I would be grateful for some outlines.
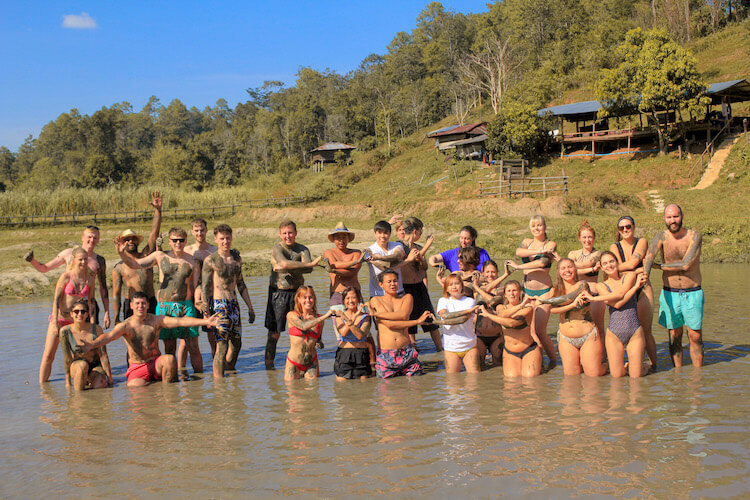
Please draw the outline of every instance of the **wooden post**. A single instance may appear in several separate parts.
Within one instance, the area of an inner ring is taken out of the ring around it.
[[[543,190],[543,197],[546,198],[546,177],[544,177],[542,178]]]
[[[233,201],[232,206],[232,214],[234,217],[235,213],[235,205]]]
[[[627,145],[628,154],[630,154],[631,150],[631,138],[632,132],[629,128],[628,134]]]

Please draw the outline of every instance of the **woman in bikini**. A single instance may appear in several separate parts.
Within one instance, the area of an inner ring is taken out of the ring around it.
[[[348,287],[342,292],[344,311],[336,313],[335,323],[341,337],[335,358],[334,371],[338,380],[355,379],[365,379],[373,375],[370,354],[367,340],[369,336],[371,324],[371,317],[362,311],[362,298],[358,289],[354,287]]]
[[[643,372],[643,356],[645,348],[645,338],[638,318],[636,293],[643,287],[646,282],[645,274],[632,272],[619,273],[617,257],[608,250],[601,255],[601,266],[608,278],[602,283],[593,284],[599,296],[592,296],[584,292],[587,299],[593,303],[600,303],[609,305],[610,319],[605,339],[605,344],[610,373],[614,377],[622,377],[627,373],[632,377],[640,377]],[[624,353],[626,349],[628,354],[628,366],[624,362]]]
[[[475,300],[478,305],[486,305],[489,310],[494,310],[496,306],[503,301],[503,290],[500,285],[510,274],[506,266],[504,274],[500,277],[497,264],[493,260],[489,260],[484,263],[480,279],[474,284]],[[502,360],[501,354],[503,345],[502,326],[482,316],[477,316],[475,331],[478,340],[477,344],[480,360],[485,361],[487,352],[491,353],[493,365],[501,364]]]
[[[580,374],[582,369],[585,374],[591,376],[600,376],[606,374],[606,365],[602,364],[603,343],[594,323],[588,301],[589,294],[585,293],[589,286],[587,282],[578,280],[575,264],[572,260],[566,258],[559,261],[557,273],[557,281],[551,297],[536,299],[543,304],[551,304],[551,313],[560,314],[560,321],[558,331],[558,346],[565,376]]]
[[[548,297],[552,289],[552,281],[550,275],[550,270],[553,260],[559,259],[556,250],[556,243],[548,239],[546,229],[546,221],[542,215],[531,216],[529,227],[533,237],[524,239],[521,244],[516,250],[516,256],[521,258],[522,264],[517,264],[513,261],[509,261],[509,265],[512,270],[522,270],[524,274],[523,285],[524,294],[532,298],[539,297]],[[545,352],[549,359],[549,369],[556,365],[556,355],[553,343],[546,332],[550,313],[550,305],[542,304],[536,304],[534,310],[532,329],[539,339]]]
[[[77,246],[73,251],[67,270],[59,278],[56,287],[45,341],[45,345],[39,371],[39,381],[41,385],[48,381],[55,355],[59,342],[59,332],[62,327],[73,323],[70,311],[73,304],[80,299],[86,299],[89,304],[89,310],[93,310],[93,306],[95,287],[95,276],[88,268],[88,256],[85,250]]]
[[[623,216],[618,220],[615,241],[609,249],[615,256],[618,261],[618,270],[622,273],[629,271],[641,272],[643,268],[643,260],[648,249],[648,243],[645,238],[635,238],[635,223],[633,218],[629,216]],[[645,347],[651,366],[649,371],[655,371],[657,366],[657,358],[656,345],[652,330],[653,308],[654,296],[652,287],[648,279],[645,284],[637,293],[637,308],[639,320],[644,332]]]
[[[105,388],[112,383],[111,367],[105,346],[81,354],[79,347],[83,341],[92,342],[103,334],[102,327],[89,322],[89,300],[81,299],[74,303],[70,311],[73,319],[73,323],[60,328],[59,336],[65,362],[65,370],[66,386],[72,386],[77,391],[88,389]]]
[[[570,251],[567,257],[574,261],[578,274],[578,278],[589,283],[592,290],[595,290],[595,285],[598,281],[600,266],[600,259],[602,252],[594,248],[594,242],[596,237],[594,228],[589,224],[587,220],[584,220],[579,227],[578,234],[578,239],[582,245],[581,249]],[[606,307],[603,302],[592,302],[590,306],[593,318],[598,330],[599,334],[603,336],[605,331],[604,324]]]
[[[304,377],[308,379],[318,378],[319,370],[317,357],[316,344],[321,338],[324,321],[333,315],[333,309],[322,315],[317,314],[316,296],[312,286],[304,285],[299,287],[294,297],[295,310],[288,312],[286,318],[289,325],[290,347],[286,360],[284,380],[292,380]]]
[[[541,374],[542,368],[542,353],[537,340],[532,333],[530,325],[533,313],[530,297],[524,297],[521,284],[514,280],[507,283],[504,288],[505,304],[498,306],[497,314],[491,313],[486,306],[482,307],[482,316],[502,326],[505,343],[503,347],[503,373],[505,377],[535,377]]]

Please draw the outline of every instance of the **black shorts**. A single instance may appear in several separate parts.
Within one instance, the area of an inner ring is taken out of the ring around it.
[[[269,286],[268,297],[265,318],[265,328],[271,332],[283,332],[286,328],[286,314],[294,309],[294,297],[297,290],[281,290],[273,286]]]
[[[334,373],[339,377],[350,379],[356,379],[365,376],[372,376],[369,351],[367,348],[343,348],[339,347],[336,352],[334,366]]]
[[[435,312],[427,289],[423,281],[412,284],[403,283],[404,292],[413,296],[413,307],[409,319],[413,320],[417,319],[426,311],[433,313]],[[439,326],[432,324],[424,324],[422,329],[425,333],[438,330]],[[416,325],[408,329],[409,335],[416,335],[418,328]]]
[[[128,318],[133,315],[133,312],[130,304],[130,300],[125,300],[123,303],[123,320]],[[148,313],[155,314],[157,305],[157,301],[155,297],[149,297],[149,304]]]

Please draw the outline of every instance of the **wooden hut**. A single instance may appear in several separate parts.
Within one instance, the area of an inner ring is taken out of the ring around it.
[[[455,125],[427,133],[427,137],[435,139],[435,146],[438,150],[446,153],[455,151],[458,157],[463,158],[481,158],[485,152],[485,142],[487,138],[486,122],[480,122],[476,123],[463,125]]]
[[[313,168],[317,170],[322,169],[323,164],[328,163],[332,163],[336,161],[336,153],[340,151],[343,152],[345,160],[348,162],[352,151],[356,149],[356,147],[340,142],[328,142],[311,151],[311,161]]]

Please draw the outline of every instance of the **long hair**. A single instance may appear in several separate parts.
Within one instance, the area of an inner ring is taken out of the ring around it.
[[[450,274],[445,280],[443,284],[443,295],[445,298],[449,298],[450,294],[448,291],[448,287],[451,281],[455,279],[460,283],[462,288],[461,292],[463,295],[464,287],[464,283],[461,275],[457,272]]]
[[[84,276],[88,279],[89,274],[88,259],[88,254],[82,247],[78,246],[73,249],[71,254],[71,258],[67,266],[67,271],[71,271],[73,269],[75,257],[78,255],[82,255],[86,258],[87,264],[84,271]]]
[[[554,288],[554,296],[560,296],[565,295],[565,284],[563,279],[560,273],[560,268],[564,262],[569,262],[573,267],[576,273],[577,278],[577,272],[574,261],[568,258],[563,258],[558,262],[557,271],[557,279]]]
[[[508,304],[508,300],[506,290],[508,286],[516,286],[521,292],[520,296],[520,300],[523,301],[524,297],[524,293],[523,288],[520,282],[516,280],[507,281],[503,287],[503,302],[506,306]]]
[[[312,295],[313,299],[313,314],[317,316],[317,299],[316,295],[312,286],[306,285],[301,285],[298,289],[294,297],[294,302],[295,306],[294,309],[301,317],[303,313],[300,299],[302,295],[308,292]]]
[[[604,256],[607,255],[611,256],[615,261],[617,263],[619,262],[616,255],[612,252],[608,250],[602,252],[599,258],[600,265]],[[618,276],[622,275],[621,274],[618,268]]]
[[[359,304],[363,302],[362,296],[360,290],[353,286],[350,286],[346,288],[341,292],[342,300],[342,304],[345,300],[347,295],[351,292],[354,291],[357,298]]]

